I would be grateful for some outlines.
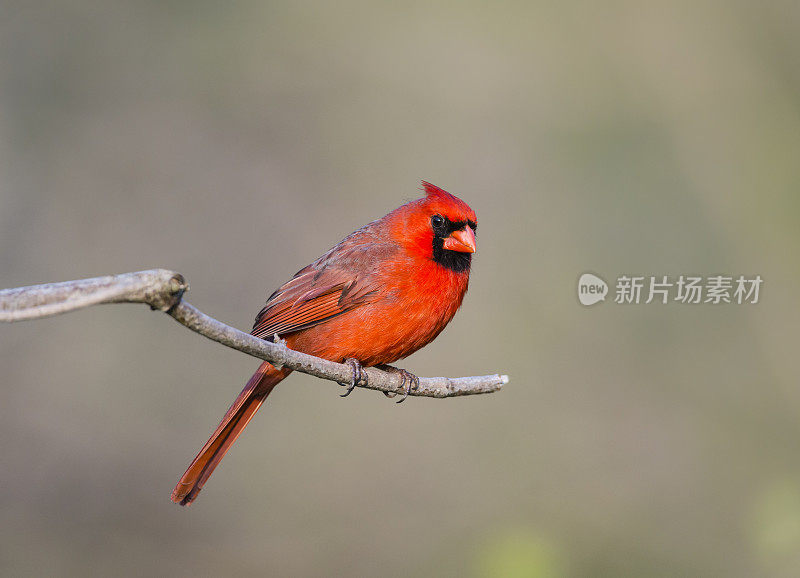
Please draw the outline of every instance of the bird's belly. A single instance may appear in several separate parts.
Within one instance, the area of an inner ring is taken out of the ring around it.
[[[407,356],[424,346],[439,334],[454,315],[460,304],[459,300],[429,300],[401,307],[391,302],[378,302],[354,309],[318,325],[288,336],[287,344],[290,348],[334,361],[341,362],[348,358],[355,358],[365,365],[388,364]]]

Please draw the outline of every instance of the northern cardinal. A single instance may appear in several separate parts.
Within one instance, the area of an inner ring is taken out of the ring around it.
[[[353,379],[344,395],[349,394],[361,377],[361,367],[388,364],[407,356],[429,343],[443,330],[460,307],[468,285],[472,253],[476,251],[475,230],[477,226],[475,213],[465,202],[434,185],[423,181],[425,197],[407,203],[349,235],[312,264],[302,269],[271,295],[256,318],[252,335],[271,341],[281,337],[289,348],[329,360],[352,364]],[[194,500],[220,461],[275,386],[291,373],[292,369],[275,367],[264,361],[231,406],[217,428],[176,485],[171,497],[174,502],[187,506]],[[386,367],[403,373],[407,396],[417,379],[405,370]]]

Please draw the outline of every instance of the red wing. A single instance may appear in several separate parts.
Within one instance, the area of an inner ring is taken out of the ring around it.
[[[274,293],[256,318],[252,334],[263,339],[271,339],[275,334],[282,335],[317,325],[356,307],[375,301],[379,294],[379,287],[366,276],[361,276],[344,270],[326,266],[321,267],[316,263],[301,271]]]

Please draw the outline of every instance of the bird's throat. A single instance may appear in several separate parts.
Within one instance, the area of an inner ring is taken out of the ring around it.
[[[444,239],[434,235],[433,242],[433,260],[445,268],[458,273],[469,271],[471,264],[472,253],[449,250],[443,248]]]

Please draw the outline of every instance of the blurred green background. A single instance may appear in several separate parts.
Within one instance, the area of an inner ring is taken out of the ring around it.
[[[342,401],[336,385],[297,374],[277,389],[189,510],[170,504],[169,491],[259,362],[206,340],[139,305],[99,307],[47,320],[0,326],[0,574],[7,576],[564,576],[800,576],[800,304],[800,5],[796,2],[448,2],[112,2],[7,0],[0,4],[0,288],[159,267],[179,270],[191,281],[190,302],[223,321],[247,330],[269,292],[352,230],[417,196],[423,178],[462,196],[479,214],[480,231],[470,290],[460,314],[436,342],[400,364],[421,375],[510,374],[511,382],[501,394],[453,400],[412,399],[400,406],[363,389]],[[765,280],[758,305],[578,305],[575,283],[587,269],[613,282],[618,275],[760,274]]]

